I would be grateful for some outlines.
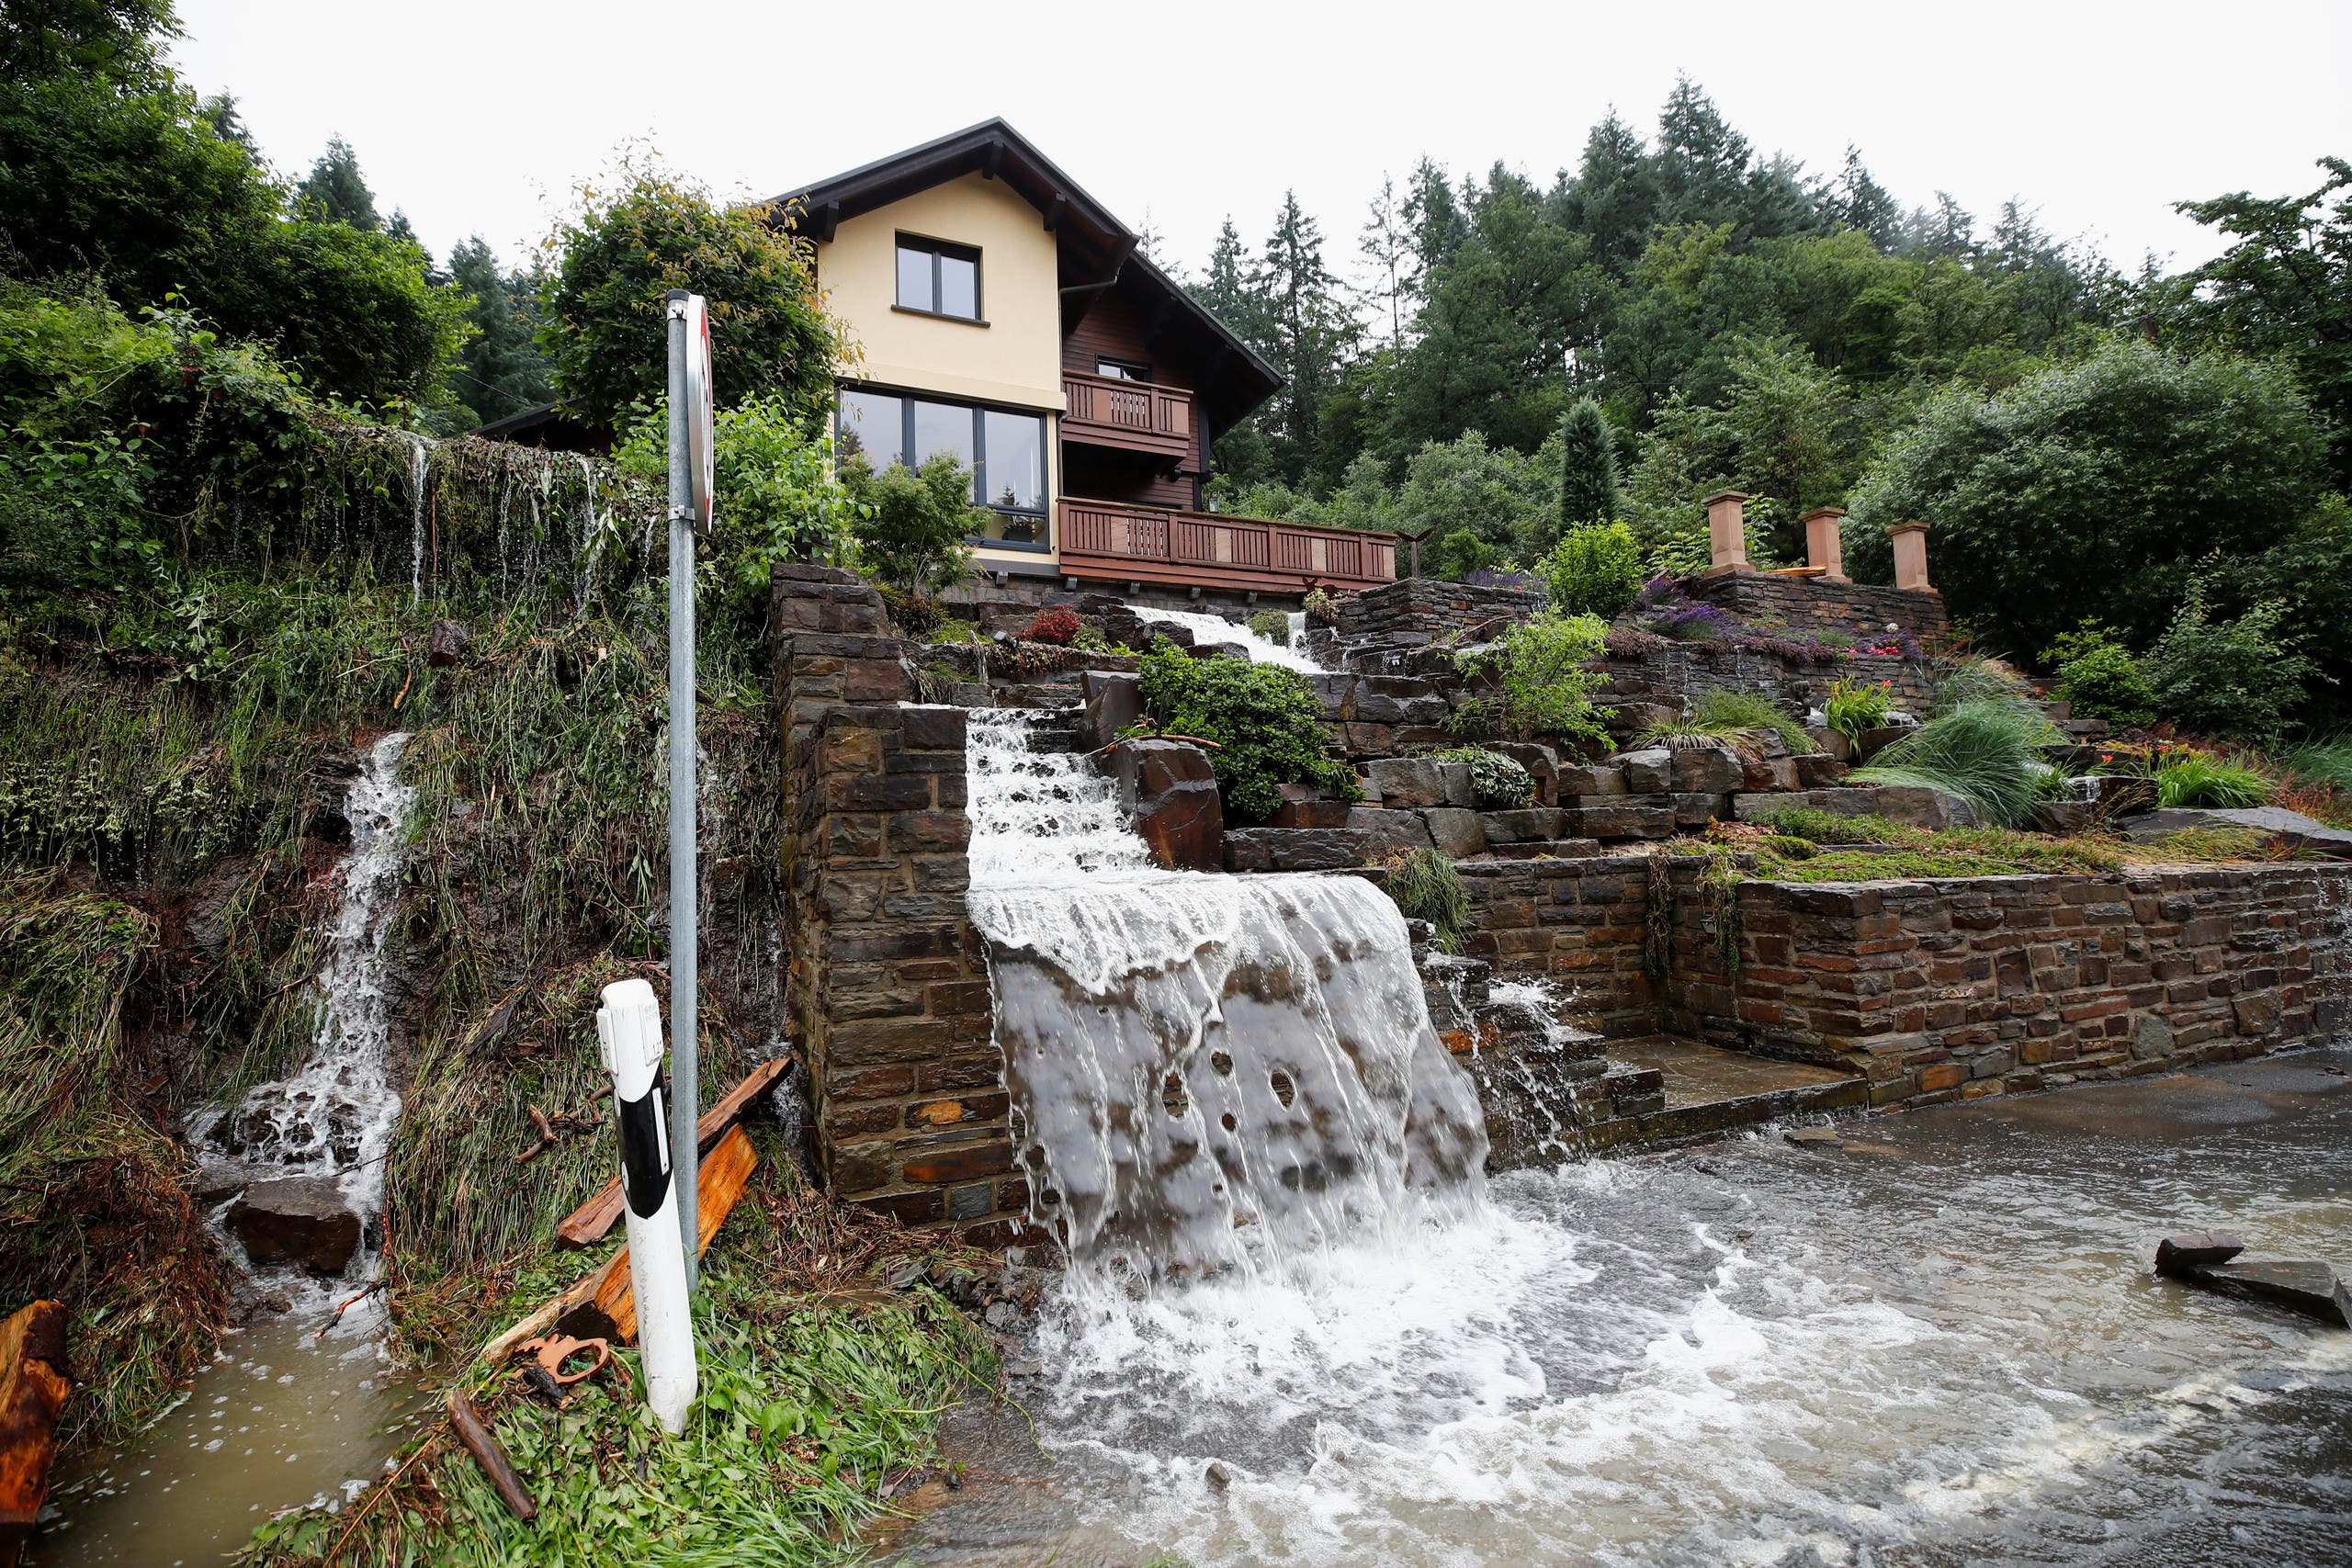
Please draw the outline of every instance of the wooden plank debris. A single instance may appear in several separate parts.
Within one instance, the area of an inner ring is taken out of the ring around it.
[[[532,1520],[537,1513],[537,1505],[502,1447],[464,1389],[451,1389],[446,1401],[449,1420],[461,1441],[481,1466],[510,1512],[523,1521]]]
[[[40,1300],[21,1308],[0,1325],[0,1568],[16,1568],[46,1496],[49,1469],[55,1453],[55,1426],[72,1387],[66,1350],[66,1311],[58,1302]]]
[[[701,1116],[697,1124],[698,1151],[706,1156],[729,1129],[739,1122],[760,1096],[770,1090],[792,1065],[789,1058],[777,1058],[761,1064]],[[592,1246],[604,1238],[621,1216],[623,1197],[617,1175],[557,1227],[558,1247],[575,1249]]]

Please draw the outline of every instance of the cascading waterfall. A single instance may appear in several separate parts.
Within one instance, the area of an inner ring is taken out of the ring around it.
[[[1031,715],[987,711],[971,716],[972,912],[989,942],[998,1032],[1033,1181],[1032,1218],[1060,1232],[1079,1271],[1159,1276],[1225,1270],[1278,1274],[1344,1240],[1412,1226],[1430,1207],[1479,1203],[1487,1144],[1474,1089],[1430,1028],[1403,920],[1385,896],[1362,878],[1300,875],[1238,877],[1153,871],[1105,782],[1076,757],[1035,751]]]
[[[1253,662],[1275,664],[1308,674],[1327,673],[1323,666],[1304,650],[1304,614],[1291,614],[1291,645],[1280,645],[1246,626],[1212,614],[1172,610],[1150,604],[1132,603],[1125,607],[1142,620],[1163,622],[1187,627],[1201,643],[1229,643],[1243,646]]]
[[[426,483],[429,468],[429,447],[422,436],[411,435],[412,536],[412,604],[421,603],[422,577],[425,554],[425,536]]]
[[[251,1166],[279,1167],[285,1174],[333,1177],[348,1205],[366,1220],[380,1206],[384,1161],[402,1104],[387,1071],[389,1032],[383,979],[383,950],[405,846],[403,830],[417,791],[398,778],[398,764],[411,736],[397,731],[381,738],[368,751],[345,801],[353,841],[341,869],[342,900],[327,936],[328,955],[317,979],[323,1012],[311,1057],[293,1077],[257,1087],[208,1131]]]

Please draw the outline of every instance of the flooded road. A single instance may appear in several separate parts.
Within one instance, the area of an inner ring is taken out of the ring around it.
[[[2341,1048],[2122,1084],[1846,1123],[1843,1150],[1797,1148],[1775,1132],[1671,1155],[1502,1177],[1474,1220],[1430,1226],[1400,1247],[1340,1250],[1284,1280],[1213,1281],[1132,1297],[1073,1287],[1040,1329],[1033,1410],[1080,1531],[1207,1563],[2304,1564],[2352,1562],[2352,1334],[2152,1279],[2148,1268],[2160,1234],[2214,1227],[2238,1231],[2255,1256],[2320,1258],[2352,1268],[2352,1052]]]

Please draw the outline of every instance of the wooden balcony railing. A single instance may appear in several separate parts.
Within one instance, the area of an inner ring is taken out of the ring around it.
[[[1298,593],[1319,582],[1360,590],[1395,580],[1395,538],[1390,535],[1331,529],[1242,517],[1065,498],[1057,503],[1059,560],[1064,573],[1082,577]]]
[[[1063,439],[1143,452],[1180,459],[1192,455],[1193,425],[1193,395],[1184,389],[1068,371],[1062,375],[1067,406],[1061,427]]]

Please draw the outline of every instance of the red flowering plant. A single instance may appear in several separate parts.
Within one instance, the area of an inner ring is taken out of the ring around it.
[[[1080,630],[1081,623],[1078,615],[1068,607],[1055,607],[1038,612],[1022,635],[1023,641],[1066,648]]]

